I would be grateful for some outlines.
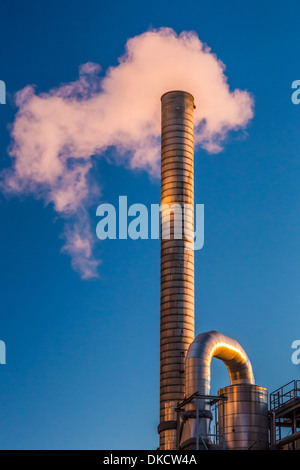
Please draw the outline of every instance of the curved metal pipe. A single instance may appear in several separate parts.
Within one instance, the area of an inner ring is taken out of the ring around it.
[[[181,442],[181,448],[189,448],[193,449],[198,433],[205,439],[209,432],[210,422],[211,418],[209,417],[210,407],[209,400],[202,396],[210,396],[211,382],[211,363],[213,356],[223,361],[229,373],[231,385],[244,384],[255,384],[251,363],[246,353],[237,341],[216,331],[210,331],[198,335],[189,347],[186,357],[186,386],[185,393],[187,398],[197,393],[203,397],[192,401],[186,405],[187,420],[184,426]],[[196,420],[196,412],[200,419]]]
[[[210,381],[211,371],[211,363],[213,356],[223,361],[229,373],[231,385],[244,383],[251,384],[255,384],[251,363],[246,353],[237,341],[216,331],[210,331],[205,333],[199,334],[191,344],[188,350],[186,358],[186,395],[187,397],[196,392],[205,395],[210,395],[211,379]]]

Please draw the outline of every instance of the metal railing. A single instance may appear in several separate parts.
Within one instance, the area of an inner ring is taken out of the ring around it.
[[[300,398],[300,380],[293,380],[271,393],[270,394],[270,410],[275,411],[282,406],[290,401],[294,400],[296,398]]]

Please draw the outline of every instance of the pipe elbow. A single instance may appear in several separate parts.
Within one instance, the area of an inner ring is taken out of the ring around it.
[[[199,334],[191,344],[188,350],[186,358],[186,396],[189,396],[196,392],[205,395],[210,395],[210,376],[211,362],[213,357],[220,359],[225,365],[229,373],[231,385],[246,383],[251,384],[255,384],[251,363],[246,353],[239,343],[235,340],[216,331],[210,331],[205,333]]]

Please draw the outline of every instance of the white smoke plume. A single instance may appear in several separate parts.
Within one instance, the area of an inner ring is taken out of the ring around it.
[[[104,77],[99,77],[100,65],[89,63],[80,66],[79,80],[37,95],[34,87],[29,86],[17,93],[16,101],[19,108],[11,130],[12,144],[10,150],[13,166],[1,173],[2,188],[5,193],[30,194],[43,199],[46,204],[52,203],[56,212],[66,221],[64,236],[65,240],[64,251],[71,255],[73,267],[84,278],[89,278],[97,275],[98,262],[93,256],[93,245],[95,237],[91,230],[88,212],[91,202],[99,190],[95,181],[91,181],[90,171],[96,160],[112,145],[116,150],[117,158],[131,168],[142,168],[154,175],[159,176],[160,152],[160,97],[164,92],[181,89],[193,93],[195,100],[195,142],[211,153],[221,151],[223,141],[229,130],[244,128],[253,115],[253,102],[248,92],[239,90],[230,91],[225,73],[225,66],[198,37],[195,32],[184,32],[178,35],[169,27],[146,32],[127,41],[125,53],[119,60],[119,64],[108,69]]]

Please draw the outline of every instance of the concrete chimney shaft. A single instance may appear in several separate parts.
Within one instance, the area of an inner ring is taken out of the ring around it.
[[[173,228],[179,214],[171,212],[170,224],[170,235],[169,239],[163,239],[163,229],[161,239],[161,303],[160,336],[160,422],[158,429],[160,436],[160,450],[173,450],[177,448],[176,425],[176,414],[175,410],[178,401],[183,400],[185,395],[185,358],[189,346],[194,339],[194,252],[193,248],[194,224],[194,186],[193,163],[194,154],[193,139],[193,127],[194,99],[192,95],[183,91],[170,91],[161,97],[162,109],[161,134],[161,204],[180,205],[182,209],[182,220],[184,220],[184,232],[180,240]],[[192,208],[188,215],[183,219],[184,204]],[[170,216],[170,212],[162,211],[161,220],[163,228],[164,218]]]

